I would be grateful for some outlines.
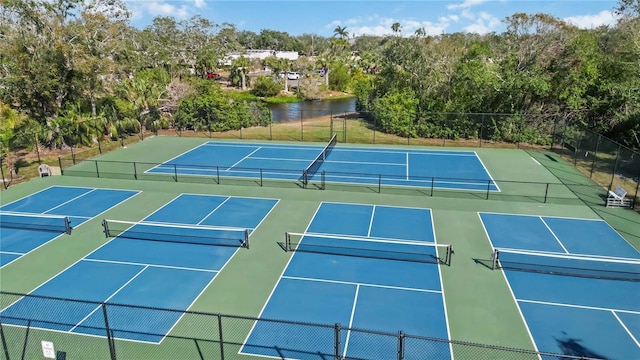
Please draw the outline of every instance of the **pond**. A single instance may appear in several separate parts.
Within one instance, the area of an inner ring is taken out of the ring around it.
[[[321,100],[305,101],[293,103],[266,104],[272,113],[272,121],[275,123],[295,121],[329,115],[355,111],[355,97]]]

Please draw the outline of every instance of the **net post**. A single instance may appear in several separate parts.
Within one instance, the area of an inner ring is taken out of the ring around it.
[[[107,304],[103,303],[101,305],[103,313],[105,327],[107,338],[108,343],[109,345],[110,359],[112,360],[116,360],[115,347],[111,331],[109,326],[107,312],[106,305]]]
[[[325,190],[326,182],[326,172],[323,170],[321,173],[321,190]]]
[[[403,360],[404,358],[404,349],[405,335],[403,331],[399,331],[398,336],[398,348],[397,346],[398,355],[397,359],[399,360]]]
[[[107,219],[103,219],[102,223],[103,229],[104,234],[105,232],[105,237],[108,238],[109,238],[109,231]]]
[[[134,178],[136,180],[138,180],[137,170],[137,166],[135,161],[133,162]]]
[[[65,232],[70,235],[72,230],[69,217],[64,217],[65,228]]]
[[[445,265],[450,266],[451,266],[451,263],[453,251],[452,245],[451,244],[447,246],[446,257],[446,261]]]
[[[225,359],[224,352],[223,330],[222,319],[222,315],[217,313],[217,317],[219,334],[220,351],[221,359],[223,360]]]
[[[260,187],[264,186],[263,185],[263,170],[264,169],[260,168]]]
[[[285,232],[285,251],[287,251],[287,252],[291,250],[291,245],[290,234],[287,232]]]
[[[175,182],[178,182],[177,168],[177,164],[175,164],[173,165],[174,171],[174,178]]]
[[[341,360],[340,349],[340,335],[341,327],[339,323],[334,324],[334,358],[337,360]]]
[[[250,240],[249,231],[250,230],[246,229],[244,231],[244,244],[243,244],[248,250],[250,245]]]
[[[216,174],[217,184],[220,184],[220,177],[219,166],[216,166]]]
[[[95,165],[96,173],[98,179],[100,177],[99,170],[98,161],[96,160],[94,161]]]
[[[498,249],[494,249],[494,251],[492,255],[492,264],[491,269],[494,270],[498,268]]]
[[[434,177],[431,177],[431,183],[430,192],[430,196],[433,197],[434,189]]]
[[[62,161],[60,157],[58,157],[58,163],[60,168],[61,174],[62,175],[64,175],[64,170],[62,165]],[[4,179],[4,176],[3,177]]]
[[[487,180],[487,185],[486,200],[490,199],[489,198],[490,191],[491,187],[491,180]]]
[[[308,178],[307,171],[305,170],[303,170],[302,178],[303,188],[305,189],[307,188]]]

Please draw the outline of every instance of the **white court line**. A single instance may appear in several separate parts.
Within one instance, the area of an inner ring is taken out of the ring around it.
[[[123,261],[111,260],[100,259],[90,258],[85,258],[84,261],[114,264],[133,265],[149,267],[162,268],[180,270],[194,271],[203,272],[218,273],[220,270],[214,270],[194,268],[184,267],[165,265],[154,264],[148,263],[143,263]]]
[[[619,317],[616,313],[615,311],[612,311],[613,316],[614,316],[623,328],[632,339],[639,348],[640,346],[640,342],[635,337],[632,333],[624,323]]]
[[[224,204],[232,198],[230,196],[226,196],[228,197],[224,200],[217,206],[202,218],[196,225],[201,225],[203,221],[204,221],[210,216]]]
[[[143,272],[149,267],[145,266],[137,273],[132,277],[113,293],[105,300],[104,299],[103,304],[107,302],[123,289]],[[102,305],[98,305],[97,307],[86,316],[82,319],[73,327],[67,332],[71,333],[76,328],[83,322],[99,309],[103,306]]]
[[[379,162],[361,161],[354,161],[332,160],[327,160],[324,162],[335,164],[349,164],[366,165],[387,166],[392,166],[403,167],[406,165],[403,163]],[[378,175],[376,174],[371,174],[374,175]]]
[[[505,282],[514,301],[520,317],[535,351],[539,352],[538,348],[527,322],[526,321],[517,298],[516,297],[514,292],[503,268],[500,270]],[[484,223],[481,216],[482,212],[477,213],[486,236],[492,249],[492,253],[495,249],[488,232]]]
[[[406,156],[406,180],[409,180],[409,154],[407,151]]]
[[[371,232],[374,219],[375,215],[376,207],[376,205],[373,205],[372,208],[369,225],[368,228],[367,235],[365,236],[370,237]]]
[[[541,165],[540,162],[538,162],[535,158],[531,157],[531,158],[537,165]]]
[[[349,329],[346,336],[343,353],[343,358],[346,358],[351,331],[351,329],[353,325],[353,321],[355,313],[360,287],[361,286],[357,284],[354,298],[348,327]]]
[[[93,189],[75,197],[62,203],[57,205],[58,206],[53,207],[42,213],[42,214],[46,214],[53,210],[54,210],[73,201],[82,197],[97,190],[97,188],[93,188]]]
[[[537,217],[541,220],[544,225],[552,235],[565,252],[565,253],[569,254],[570,253],[563,244],[557,236],[550,227],[544,220],[542,217],[542,216]]]
[[[494,185],[499,193],[501,191],[498,185],[491,175],[487,168],[481,159],[478,155],[476,151],[473,151],[473,152],[488,176],[489,176],[490,179],[493,186]]]
[[[580,218],[572,217],[558,216],[538,215],[526,214],[510,213],[506,213],[492,212],[482,211],[484,212],[479,212],[479,214],[485,214],[506,215],[516,216],[537,217],[556,218],[560,219],[579,220],[601,222],[606,222],[601,219],[592,219]]]
[[[606,311],[608,312],[613,311],[632,314],[640,315],[640,311],[636,311],[617,309],[608,308],[592,306],[580,305],[571,304],[563,303],[550,302],[534,300],[521,299],[517,299],[517,301],[522,302],[535,304],[548,305],[573,308],[586,309],[591,310]]]
[[[8,251],[0,251],[0,254],[18,255],[24,255],[25,253],[12,252]]]
[[[261,147],[259,147],[235,163],[223,171],[228,171],[235,167],[235,166],[239,164],[248,158],[253,154],[263,148]]]
[[[155,169],[159,167],[164,166],[170,165],[171,164],[167,164],[177,158],[197,149],[198,148],[203,146],[207,143],[204,143],[199,145],[185,151],[163,162],[144,171],[144,173],[148,173]]]
[[[333,280],[314,278],[301,277],[284,275],[283,274],[282,278],[287,279],[308,281],[315,282],[329,283],[349,285],[357,286],[358,285],[376,288],[399,290],[419,292],[432,293],[442,293],[442,290],[423,289],[406,287],[386,285],[368,283],[354,282],[339,280]],[[437,264],[433,264],[434,266]]]
[[[282,161],[297,162],[304,162],[306,163],[310,160],[308,159],[299,159],[285,158],[265,157],[252,157],[252,159],[258,160],[277,161],[284,162]]]
[[[276,283],[272,289],[259,314],[257,319],[261,318],[268,304],[280,282],[283,278],[284,274],[286,271],[293,258],[293,255],[291,255],[288,260],[279,277]],[[252,353],[244,353],[243,351],[244,347],[254,330],[257,325],[259,320],[256,320],[247,334],[238,353],[246,355],[256,355]],[[313,220],[317,214],[323,202],[321,202],[316,209],[311,219]],[[310,220],[305,229],[306,233],[312,221]]]

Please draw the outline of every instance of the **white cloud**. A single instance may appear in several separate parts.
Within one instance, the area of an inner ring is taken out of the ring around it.
[[[474,16],[471,16],[466,18],[475,19],[475,22],[464,27],[463,30],[466,32],[471,33],[484,34],[489,33],[495,31],[497,27],[501,24],[501,21],[496,17],[486,12],[480,12],[477,16],[474,14],[469,14]]]
[[[617,19],[615,15],[612,11],[604,10],[597,14],[596,14],[568,17],[563,19],[564,21],[580,28],[595,28],[604,25],[614,25]]]
[[[189,10],[187,6],[183,5],[179,7],[169,3],[163,2],[152,1],[150,2],[143,2],[146,12],[154,16],[170,16],[174,17],[178,19],[186,19],[189,15]]]
[[[424,28],[426,35],[438,35],[443,33],[448,28],[450,21],[447,17],[441,17],[437,22],[425,21],[420,21],[412,19],[408,20],[404,20],[395,18],[384,18],[376,17],[376,24],[357,26],[350,29],[350,34],[380,36],[389,35],[393,33],[391,27],[396,22],[401,25],[401,34],[404,36],[412,36],[418,28]]]
[[[193,2],[196,8],[204,8],[206,5],[205,0],[193,0]]]
[[[464,9],[469,8],[473,6],[479,5],[488,1],[489,0],[466,0],[461,3],[447,5],[446,8],[450,10],[460,9]]]

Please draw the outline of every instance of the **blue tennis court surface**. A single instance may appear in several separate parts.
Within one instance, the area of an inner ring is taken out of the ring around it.
[[[109,323],[114,338],[158,344],[180,319],[183,310],[187,310],[238,250],[240,245],[218,246],[162,241],[155,241],[126,238],[126,232],[120,237],[115,237],[30,293],[34,295],[84,300],[108,303]],[[182,226],[181,233],[185,238],[193,234],[200,238],[203,226],[232,227],[243,227],[253,232],[278,202],[274,199],[249,198],[182,194],[129,229],[134,232],[138,226],[158,226],[164,231],[167,226]],[[32,319],[30,327],[91,335],[106,336],[102,308],[90,303],[59,303],[54,300],[32,297],[24,297],[3,310],[0,315],[3,325],[27,326],[24,318]],[[125,304],[181,310],[173,312],[115,306],[110,304]]]
[[[480,218],[494,248],[511,249],[504,262],[522,262],[524,271],[505,268],[504,273],[538,351],[594,358],[613,359],[640,359],[640,253],[604,221],[566,218],[487,213],[480,213]],[[535,252],[540,261],[518,250]]]
[[[430,209],[332,203],[321,204],[260,315],[260,319],[282,319],[307,323],[333,324],[340,323],[342,327],[339,352],[345,358],[391,359],[398,357],[396,339],[347,329],[372,329],[396,334],[400,330],[416,335],[448,339],[449,335],[439,265],[411,260],[415,249],[425,248],[425,255],[435,258],[439,255],[433,245],[435,237]],[[322,328],[287,324],[260,320],[255,323],[240,353],[269,357],[305,359],[333,358],[334,327]],[[449,344],[442,343],[440,348],[430,348],[432,358],[451,358]],[[407,347],[404,359],[425,359],[424,347],[419,354]],[[319,251],[301,251],[305,246],[324,247]],[[398,259],[390,260],[390,253],[403,252]],[[399,260],[404,257],[405,245],[411,250],[407,255],[409,260]],[[381,252],[382,256],[366,256],[373,252]],[[365,256],[360,256],[366,247]]]
[[[326,171],[326,181],[338,183],[365,184],[379,184],[397,186],[422,187],[486,191],[500,191],[475,152],[469,151],[413,150],[350,148],[338,146],[332,149],[320,166],[310,177],[308,181],[320,181],[321,172]],[[239,143],[223,142],[208,142],[147,171],[155,173],[250,178],[256,179],[261,177],[286,180],[299,180],[303,171],[323,152],[323,146],[310,146]]]
[[[0,207],[0,219],[7,227],[17,216],[21,222],[30,219],[35,223],[44,220],[57,220],[50,215],[64,216],[69,217],[71,227],[74,228],[137,194],[137,191],[75,187],[53,186],[31,195]],[[0,267],[7,265],[24,255],[61,236],[64,230],[56,231],[57,224],[51,223],[51,231],[28,230],[23,228],[18,228],[21,224],[15,224],[16,228],[1,227],[0,248]],[[23,225],[29,228],[29,223]]]

